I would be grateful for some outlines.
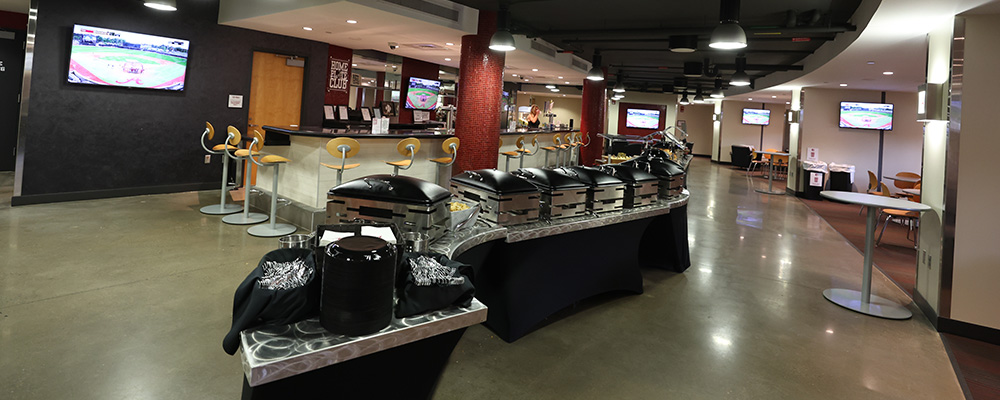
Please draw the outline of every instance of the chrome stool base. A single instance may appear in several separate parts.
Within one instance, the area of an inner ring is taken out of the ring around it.
[[[231,214],[243,211],[243,206],[236,204],[226,204],[222,205],[218,204],[214,204],[212,205],[205,206],[200,209],[200,212],[210,215],[222,215]]]

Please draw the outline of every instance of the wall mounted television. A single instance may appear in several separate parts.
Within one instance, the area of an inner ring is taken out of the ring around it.
[[[893,104],[850,102],[840,102],[839,125],[840,128],[866,129],[875,130],[892,130],[893,114]]]
[[[411,77],[409,83],[406,94],[406,99],[404,104],[406,109],[425,110],[432,110],[436,109],[441,82],[433,80]]]
[[[759,125],[764,126],[769,125],[770,115],[770,110],[766,109],[743,109],[742,114],[742,124],[751,125]]]
[[[184,91],[189,46],[190,42],[186,40],[82,25],[74,25],[67,82],[73,83],[106,86],[146,88],[174,91]]]
[[[660,115],[660,110],[640,109],[626,109],[626,127],[630,128],[649,129],[656,129],[659,127]]]

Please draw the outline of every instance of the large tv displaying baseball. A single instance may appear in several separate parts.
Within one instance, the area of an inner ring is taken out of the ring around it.
[[[893,104],[875,103],[847,102],[840,102],[839,127],[844,128],[878,130],[892,130],[893,110]]]
[[[433,80],[411,77],[409,80],[404,106],[409,109],[422,110],[432,110],[436,109],[441,82]]]
[[[67,82],[82,84],[155,89],[174,91],[184,90],[189,44],[187,40],[81,25],[74,25]]]
[[[630,109],[632,108],[626,110],[626,127],[630,128],[649,129],[656,129],[659,127],[660,115],[660,110],[640,109]]]
[[[764,126],[769,125],[770,115],[770,110],[766,109],[743,109],[742,114],[742,124],[751,125],[759,125]]]

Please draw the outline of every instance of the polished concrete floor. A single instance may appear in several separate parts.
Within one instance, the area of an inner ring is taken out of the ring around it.
[[[512,398],[575,399],[649,398],[666,399],[962,399],[962,392],[939,336],[911,304],[917,316],[907,321],[882,320],[847,311],[823,299],[821,290],[832,287],[859,288],[862,256],[826,223],[795,198],[757,194],[743,173],[698,158],[691,167],[689,219],[692,267],[683,274],[644,269],[644,295],[608,294],[579,304],[513,344],[505,343],[482,326],[471,327],[458,345],[439,384],[435,399],[508,399]],[[9,188],[0,188],[0,252],[0,399],[233,399],[239,396],[242,372],[238,358],[222,352],[221,341],[230,324],[233,291],[263,253],[277,246],[275,240],[249,237],[244,228],[222,224],[219,218],[198,214],[198,206],[212,203],[214,193],[184,193],[9,208]],[[908,302],[905,294],[877,273],[872,290],[880,296]]]

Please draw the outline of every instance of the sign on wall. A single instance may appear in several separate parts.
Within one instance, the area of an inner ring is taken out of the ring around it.
[[[342,91],[346,92],[348,90],[350,81],[350,69],[351,67],[350,60],[338,59],[330,56],[330,66],[327,91]]]

